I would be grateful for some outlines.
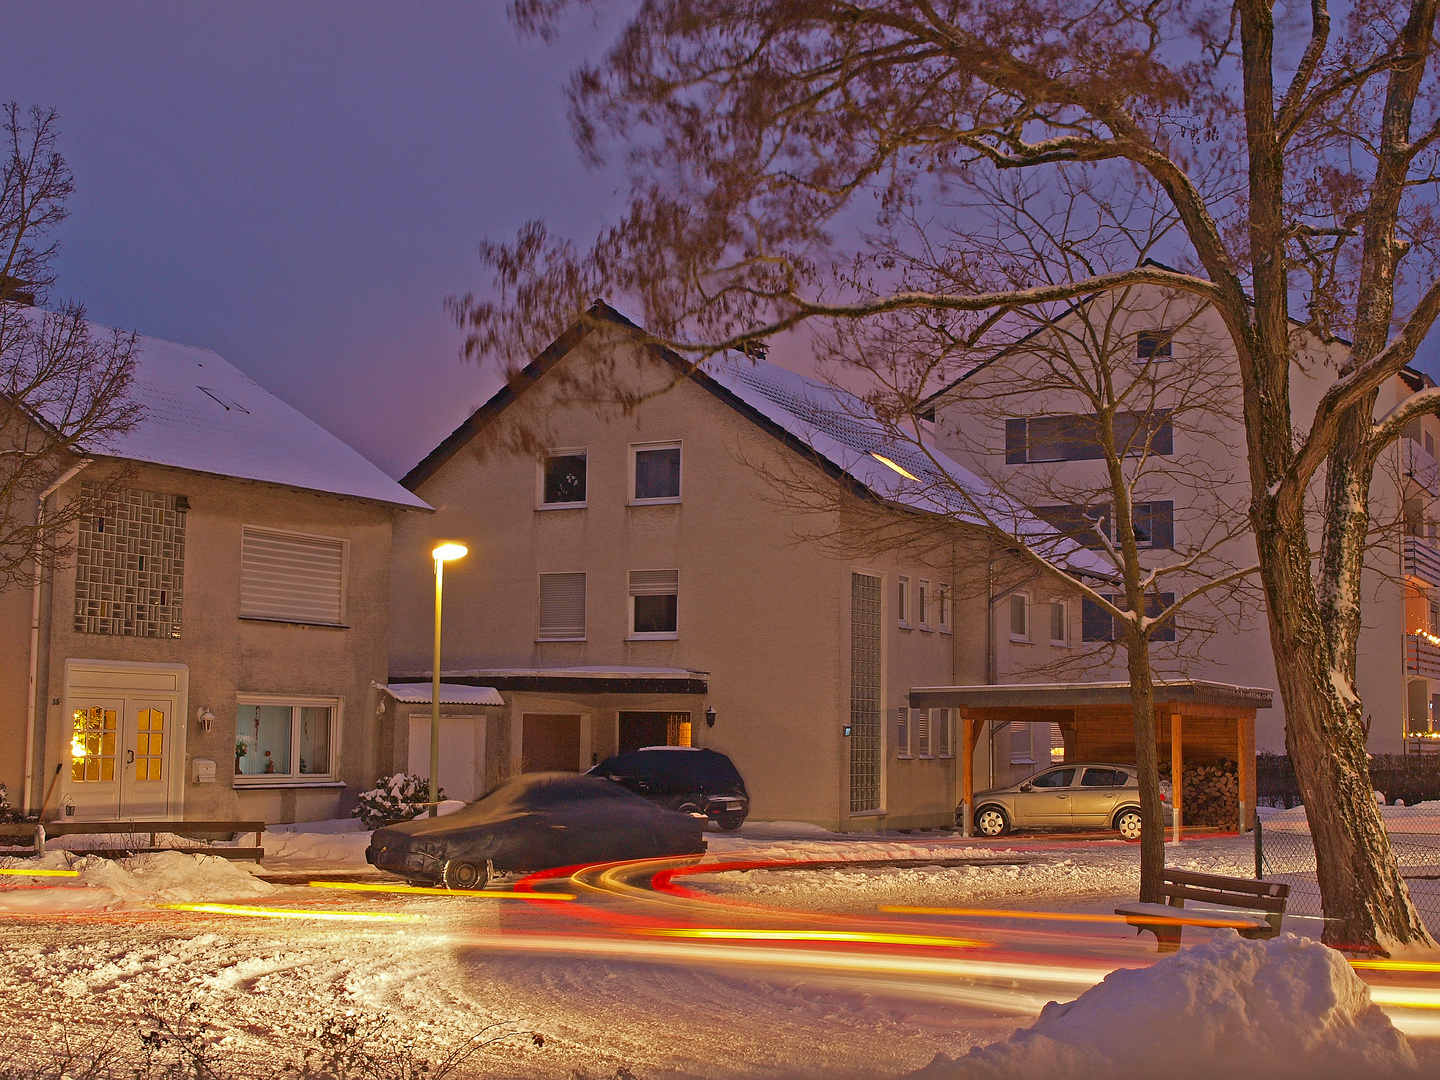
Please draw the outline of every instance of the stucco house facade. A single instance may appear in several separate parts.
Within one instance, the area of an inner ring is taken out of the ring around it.
[[[1362,586],[1363,619],[1356,684],[1371,720],[1368,745],[1374,754],[1440,748],[1440,549],[1436,534],[1440,513],[1439,418],[1428,416],[1413,422],[1378,463],[1370,497],[1374,528]],[[1225,327],[1211,307],[1179,303],[1157,289],[1136,289],[1122,315],[1105,323],[1126,354],[1116,366],[1160,371],[1161,396],[1155,402],[1157,415],[1169,406],[1163,387],[1208,364],[1216,373],[1205,407],[1175,418],[1155,447],[1161,466],[1136,488],[1135,499],[1144,509],[1150,566],[1200,546],[1224,506],[1242,517],[1249,495],[1241,396],[1234,355]],[[1023,392],[1051,363],[1034,339],[1021,338],[928,399],[937,443],[952,457],[1004,487],[1008,478],[1043,477],[1051,489],[1098,487],[1104,463],[1044,435],[1044,427],[1086,412],[1085,404],[1056,394]],[[1180,647],[1168,662],[1174,675],[1250,687],[1277,687],[1274,659],[1263,607],[1221,594],[1203,630],[1196,615],[1182,615],[1177,626]],[[1345,345],[1311,341],[1291,367],[1291,393],[1297,430],[1306,430],[1319,400],[1346,358]],[[1405,370],[1380,387],[1377,418],[1432,382],[1419,371]],[[1274,707],[1259,714],[1256,737],[1259,750],[1284,752],[1284,710],[1277,694]],[[1214,565],[1241,568],[1256,563],[1254,541],[1244,529],[1214,550]]]
[[[0,773],[17,807],[62,820],[184,819],[294,821],[338,816],[376,779],[378,690],[387,668],[391,535],[396,516],[429,508],[349,447],[207,350],[141,337],[132,395],[144,412],[139,424],[106,446],[90,447],[44,499],[51,509],[92,483],[108,494],[76,528],[73,555],[46,571],[38,587],[0,592]]]
[[[998,554],[972,531],[906,500],[904,449],[883,446],[860,401],[768,364],[741,359],[704,374],[643,341],[625,317],[599,303],[401,481],[436,511],[434,516],[407,515],[396,523],[392,575],[389,746],[397,766],[426,774],[434,579],[430,551],[442,539],[464,542],[469,556],[445,566],[443,600],[443,739],[462,749],[463,770],[441,762],[441,785],[472,792],[509,773],[543,768],[584,769],[620,750],[658,744],[707,746],[730,755],[747,781],[756,819],[807,821],[846,831],[949,825],[957,808],[957,725],[947,711],[906,709],[910,686],[992,681],[1017,667],[1014,642],[996,638],[986,586]],[[927,542],[894,546],[878,534],[864,541],[867,506],[932,523]],[[632,410],[599,408],[577,391],[587,371],[604,371],[637,396]],[[493,689],[504,704],[485,709],[459,700],[467,690]]]

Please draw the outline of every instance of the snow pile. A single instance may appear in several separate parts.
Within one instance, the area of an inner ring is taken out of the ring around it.
[[[1227,930],[1215,942],[1181,951],[1145,969],[1118,969],[1072,1003],[1046,1005],[1035,1024],[1002,1042],[975,1049],[959,1060],[940,1056],[913,1076],[918,1080],[1029,1080],[1125,1080],[1158,1077],[1174,1080],[1342,1077],[1346,1080],[1417,1075],[1417,1061],[1406,1039],[1371,1000],[1368,989],[1337,951],[1287,934],[1266,942],[1250,942]]]
[[[371,832],[356,819],[348,818],[269,826],[264,834],[264,864],[267,868],[282,864],[291,869],[368,869],[364,854],[371,840]]]
[[[65,851],[52,851],[39,858],[0,858],[0,867],[23,870],[74,871],[76,876],[7,874],[0,878],[0,910],[23,911],[66,910],[102,910],[135,903],[176,903],[257,897],[271,892],[274,888],[241,866],[218,857],[171,852],[155,852],[117,860],[92,855],[79,857]]]

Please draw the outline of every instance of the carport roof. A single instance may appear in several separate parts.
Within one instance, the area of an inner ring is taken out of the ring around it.
[[[1072,710],[1078,707],[1097,706],[1125,706],[1131,703],[1129,682],[1088,682],[912,687],[908,695],[911,707],[952,707],[968,709],[1037,709]],[[1192,704],[1247,711],[1272,707],[1273,691],[1265,688],[1247,687],[1202,680],[1181,680],[1155,684],[1155,704]]]

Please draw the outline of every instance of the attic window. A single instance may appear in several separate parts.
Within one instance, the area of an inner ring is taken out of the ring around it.
[[[1137,359],[1141,361],[1168,359],[1172,357],[1173,329],[1158,329],[1139,333],[1137,340]]]
[[[249,415],[249,410],[230,398],[213,389],[199,386],[200,390],[219,404],[227,411],[237,411]]]

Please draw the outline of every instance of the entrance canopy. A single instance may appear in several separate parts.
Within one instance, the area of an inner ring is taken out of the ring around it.
[[[1085,682],[931,687],[912,687],[908,698],[912,708],[954,708],[963,722],[961,786],[967,829],[974,796],[973,767],[974,750],[985,723],[1055,723],[1061,728],[1067,761],[1135,763],[1136,755],[1129,682]],[[1255,718],[1258,710],[1272,706],[1273,691],[1200,680],[1179,680],[1154,685],[1157,749],[1162,758],[1168,750],[1172,765],[1173,804],[1177,838],[1183,825],[1182,810],[1183,763],[1187,755],[1192,765],[1232,758],[1238,765],[1240,827],[1252,828],[1255,802]]]

